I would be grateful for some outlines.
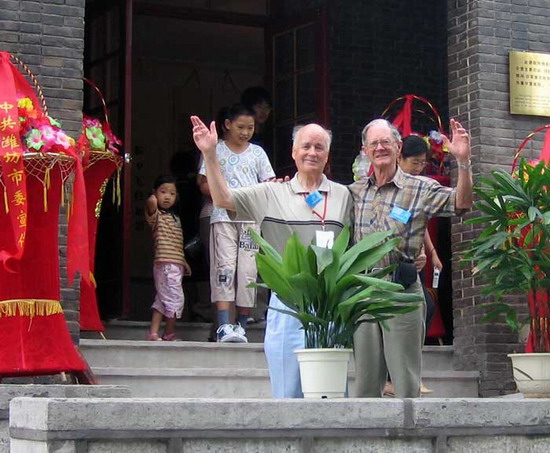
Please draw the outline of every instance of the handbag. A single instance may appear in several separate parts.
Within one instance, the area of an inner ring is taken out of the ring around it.
[[[418,273],[414,262],[410,263],[408,262],[400,261],[394,271],[392,277],[392,282],[400,284],[406,289],[410,287],[416,281],[418,277]]]

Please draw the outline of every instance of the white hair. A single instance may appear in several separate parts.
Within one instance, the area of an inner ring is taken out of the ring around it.
[[[295,126],[292,133],[292,144],[294,148],[297,144],[297,141],[300,134],[300,131],[306,126],[313,124],[319,126],[324,132],[326,136],[327,151],[331,149],[330,148],[332,140],[332,132],[315,123],[310,123],[308,124]]]
[[[363,145],[367,145],[367,141],[366,137],[369,129],[374,126],[385,126],[389,128],[394,139],[397,142],[401,141],[401,136],[397,128],[391,123],[387,120],[382,118],[378,118],[373,120],[366,125],[363,129],[361,135]]]

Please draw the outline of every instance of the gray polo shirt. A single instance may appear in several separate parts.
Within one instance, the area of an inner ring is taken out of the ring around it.
[[[322,222],[319,216],[323,216],[326,201],[326,212],[324,222],[326,231],[333,231],[336,237],[344,226],[350,224],[350,215],[352,207],[352,198],[347,187],[329,180],[324,175],[319,190],[323,196],[323,200],[318,203],[313,211],[307,204],[304,198],[309,193],[301,186],[296,175],[291,181],[283,183],[267,182],[250,187],[231,190],[232,198],[236,208],[237,218],[245,220],[254,220],[260,227],[263,236],[280,254],[291,234],[296,233],[304,244],[308,244],[315,240],[315,232],[322,229]]]

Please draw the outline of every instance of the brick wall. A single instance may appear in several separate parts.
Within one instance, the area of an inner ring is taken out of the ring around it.
[[[416,0],[404,2],[399,0],[380,0],[365,2],[340,0],[330,2],[329,16],[330,30],[330,65],[331,125],[334,134],[333,159],[332,169],[335,179],[348,182],[351,178],[350,165],[360,149],[360,132],[366,123],[379,116],[390,102],[401,95],[412,93],[428,98],[443,114],[447,110],[446,87],[445,3],[435,0]]]
[[[84,14],[85,0],[44,0],[40,1],[24,0],[0,0],[0,50],[10,52],[25,62],[37,78],[42,87],[50,115],[62,122],[64,130],[76,139],[81,126],[84,35]],[[78,317],[78,290],[66,287],[66,279],[62,276],[62,301],[70,332],[74,340],[78,341],[79,334]],[[60,255],[62,264],[61,275],[66,275],[66,224],[60,226]],[[65,215],[60,215],[60,222],[65,222]]]
[[[446,46],[445,32],[446,22],[446,3],[435,0],[415,0],[404,2],[400,0],[377,0],[366,2],[346,0],[331,0],[333,1],[275,2],[271,13],[276,17],[291,17],[320,6],[326,6],[328,14],[328,53],[330,105],[330,126],[334,136],[332,150],[332,176],[338,181],[351,182],[351,164],[360,149],[360,132],[367,122],[379,116],[390,102],[401,95],[412,93],[428,98],[443,114],[447,111]]]
[[[549,122],[547,118],[509,114],[508,54],[510,50],[550,52],[550,10],[547,0],[449,0],[448,8],[449,115],[460,119],[471,132],[473,149],[474,177],[484,174],[499,166],[509,169],[515,150],[530,131]],[[489,300],[481,298],[479,282],[472,278],[469,267],[453,271],[454,334],[456,365],[459,369],[479,370],[481,374],[480,392],[483,397],[506,393],[515,390],[507,353],[521,350],[517,337],[503,323],[480,324],[481,310],[478,305]],[[458,269],[457,253],[461,243],[476,236],[480,229],[454,222],[452,229],[452,242],[455,253],[454,268]],[[465,217],[470,217],[478,213],[472,212]]]

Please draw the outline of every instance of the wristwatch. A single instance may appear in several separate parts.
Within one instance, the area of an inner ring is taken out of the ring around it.
[[[471,169],[472,165],[471,161],[469,158],[467,163],[458,163],[458,168],[462,170],[467,170]]]

